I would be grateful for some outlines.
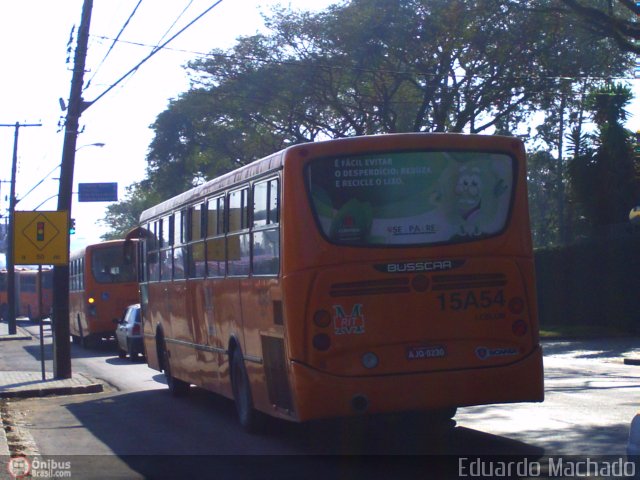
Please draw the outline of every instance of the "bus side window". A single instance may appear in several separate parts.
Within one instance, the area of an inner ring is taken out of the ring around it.
[[[245,276],[249,274],[250,270],[250,233],[238,233],[245,231],[249,226],[249,188],[242,188],[242,189],[234,191],[229,194],[229,205],[228,203],[229,219],[227,241],[227,253],[228,275]]]
[[[252,271],[254,275],[277,275],[279,271],[279,237],[278,218],[279,202],[278,179],[255,183],[253,193],[253,231],[251,236],[252,244]]]
[[[226,272],[225,237],[224,236],[224,197],[217,197],[209,200],[207,204],[207,218],[206,249],[207,275],[211,277],[223,277]]]
[[[274,179],[269,182],[269,195],[267,216],[268,218],[268,223],[271,224],[279,223],[280,206],[279,195],[279,179]]]
[[[239,231],[248,228],[248,213],[249,209],[248,202],[248,196],[249,188],[245,188],[229,193],[229,232]]]
[[[167,280],[171,280],[172,276],[172,262],[173,258],[171,244],[173,237],[173,215],[166,217],[162,220],[162,249],[160,252],[160,280],[164,281]]]
[[[189,243],[187,249],[187,258],[188,270],[187,274],[189,278],[201,278],[205,276],[206,272],[205,244],[203,240],[206,230],[206,222],[202,219],[206,220],[206,203],[202,203],[189,208],[187,218],[188,222],[187,233],[187,240]]]
[[[146,243],[147,254],[146,261],[147,281],[158,281],[160,277],[160,270],[158,250],[161,244],[161,219],[149,224],[149,230],[151,237]]]
[[[173,239],[173,280],[179,280],[185,278],[186,247],[185,243],[186,217],[186,210],[182,210],[174,213],[174,226],[173,230],[174,234]]]

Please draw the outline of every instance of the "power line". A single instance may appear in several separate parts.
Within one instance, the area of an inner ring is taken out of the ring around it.
[[[239,64],[244,64],[248,61],[258,62],[267,65],[274,65],[293,66],[305,68],[318,68],[316,69],[355,71],[366,73],[388,74],[395,75],[406,75],[411,72],[404,71],[352,66],[319,64],[310,65],[294,60],[284,60],[266,59],[250,56],[196,51],[166,47],[165,50],[188,54],[206,58],[219,58],[236,61]],[[549,75],[538,77],[554,80],[568,80],[575,81],[588,79],[595,80],[623,80],[628,81],[639,79],[633,76],[628,77],[624,76],[615,77],[611,76],[578,75],[570,76],[563,75],[553,76]],[[157,48],[152,45],[139,42],[124,40],[120,40],[121,43],[153,49]],[[423,73],[419,73],[420,76],[431,77],[438,76],[435,74]],[[473,75],[474,78],[498,78],[490,76]],[[113,40],[109,37],[96,35],[95,37],[106,40]],[[463,78],[467,74],[455,74],[455,78]],[[525,78],[534,78],[534,75],[530,75]]]
[[[159,45],[169,33],[190,7],[192,5],[193,1],[194,0],[190,0],[188,4],[187,5],[177,17],[171,25],[162,36],[158,41],[155,47],[153,48],[157,48]]]
[[[147,56],[110,86],[108,88],[92,101],[85,104],[84,109],[96,102],[119,84],[153,56],[168,45],[172,41],[190,27],[197,21],[222,2],[224,0],[218,0],[206,9],[199,15],[165,42],[161,45],[153,49]]]
[[[176,18],[169,28],[164,33],[153,48],[154,50],[158,48],[160,44],[173,28],[176,24],[182,17],[192,4],[194,0],[190,0],[188,4]],[[137,67],[134,72],[130,75],[133,76],[138,71]]]
[[[59,168],[60,168],[60,164],[57,164],[55,168],[48,173],[38,182],[25,194],[20,198],[21,199],[16,200],[16,203],[22,200],[32,192],[40,185],[54,172]]]
[[[120,37],[126,28],[138,9],[143,0],[139,0],[132,12],[121,28],[116,37],[113,41],[107,52],[99,64],[94,73],[87,83],[84,89],[85,90],[88,88],[109,55],[118,41],[119,41]]]

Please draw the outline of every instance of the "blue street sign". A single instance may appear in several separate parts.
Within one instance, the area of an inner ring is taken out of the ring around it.
[[[110,202],[118,200],[117,189],[117,182],[111,183],[78,183],[78,202]]]

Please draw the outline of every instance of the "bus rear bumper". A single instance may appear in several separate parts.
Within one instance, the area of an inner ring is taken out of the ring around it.
[[[522,402],[540,402],[544,400],[542,348],[538,347],[526,357],[517,362],[508,365],[460,370],[398,375],[361,377],[342,377],[326,374],[295,361],[291,363],[294,401],[297,421],[347,416],[408,411],[423,411],[477,405]]]

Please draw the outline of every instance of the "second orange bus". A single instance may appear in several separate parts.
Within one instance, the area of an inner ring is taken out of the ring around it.
[[[128,305],[139,303],[137,265],[137,243],[120,240],[113,240],[87,246],[71,255],[69,268],[70,276],[69,320],[70,324],[70,331],[73,341],[87,347],[94,345],[104,338],[110,338],[114,336],[117,324]]]

